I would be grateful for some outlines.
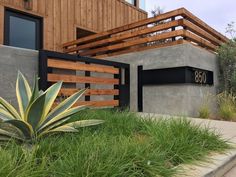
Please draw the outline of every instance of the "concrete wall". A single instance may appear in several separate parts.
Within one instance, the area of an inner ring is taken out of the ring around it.
[[[204,49],[195,46],[190,44],[184,44],[175,46],[158,49],[154,49],[137,53],[133,53],[107,58],[106,59],[114,61],[118,61],[127,63],[131,64],[131,77],[131,111],[137,111],[137,65],[143,65],[143,69],[154,69],[174,67],[183,66],[190,66],[207,70],[214,71],[214,86],[200,86],[188,84],[176,84],[172,85],[152,86],[144,86],[143,91],[143,111],[149,113],[154,113],[176,115],[197,116],[199,108],[206,100],[206,96],[210,94],[215,95],[217,91],[218,83],[218,65],[216,55]],[[214,112],[215,106],[212,102],[211,106]]]
[[[16,98],[15,87],[17,75],[18,70],[22,72],[27,78],[31,84],[33,83],[34,75],[37,74],[38,70],[38,52],[33,50],[24,49],[5,46],[0,46],[0,96],[9,101],[13,104],[16,105]]]
[[[117,56],[118,57],[106,58],[110,60],[127,63],[131,64],[130,87],[131,93],[130,97],[131,101],[131,111],[137,111],[137,65],[143,65],[143,69],[153,69],[173,67],[184,66],[189,66],[214,71],[214,86],[200,86],[188,84],[153,86],[144,86],[143,91],[143,108],[144,112],[151,113],[178,115],[197,116],[199,108],[204,102],[206,98],[206,95],[212,94],[213,95],[217,93],[218,79],[218,65],[216,55],[205,50],[194,46],[190,44],[184,44],[175,46],[157,49]],[[38,52],[33,50],[23,49],[5,46],[0,46],[0,96],[15,104],[15,83],[17,75],[17,71],[20,70],[32,84],[34,76],[38,71]],[[92,88],[103,88],[100,86],[95,86],[91,85]],[[97,98],[93,95],[93,99],[102,99],[101,97]],[[108,96],[103,98],[106,99],[111,98]],[[97,76],[97,74],[92,74],[92,76]],[[215,104],[211,106],[215,109]]]

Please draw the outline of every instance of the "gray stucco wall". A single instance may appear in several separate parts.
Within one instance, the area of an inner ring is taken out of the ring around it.
[[[131,111],[137,111],[137,65],[143,65],[143,69],[154,69],[174,67],[183,66],[190,66],[207,70],[214,71],[214,86],[202,86],[181,84],[156,86],[144,86],[143,91],[143,111],[149,113],[154,113],[176,115],[197,116],[199,108],[205,101],[207,95],[215,95],[217,91],[218,85],[218,71],[219,73],[217,58],[215,54],[203,49],[190,44],[184,44],[165,48],[155,49],[150,50],[136,53],[133,53],[107,58],[106,59],[114,61],[118,61],[128,63],[131,65],[131,69],[130,74],[131,82],[130,86],[131,92]],[[211,103],[212,111],[215,111],[215,107],[214,103]]]
[[[12,103],[12,104],[16,105],[15,86],[17,75],[18,70],[22,72],[27,78],[31,84],[32,84],[34,76],[38,71],[38,52],[33,50],[24,49],[12,47],[4,46],[0,46],[0,96]]]
[[[216,55],[201,48],[196,47],[190,44],[185,44],[158,49],[155,49],[141,52],[122,55],[116,57],[106,58],[106,59],[120,62],[129,63],[131,68],[130,77],[130,87],[131,93],[130,97],[131,101],[131,111],[137,111],[137,65],[143,65],[143,69],[153,69],[173,67],[184,66],[190,66],[204,69],[214,71],[214,86],[210,87],[206,86],[188,85],[184,84],[178,85],[147,86],[143,87],[143,112],[176,115],[197,116],[199,108],[205,100],[206,96],[210,94],[215,95],[217,91],[218,83],[218,65]],[[38,52],[33,50],[24,49],[5,46],[0,46],[0,96],[15,104],[15,83],[17,75],[17,71],[20,70],[32,84],[34,75],[38,73]],[[93,96],[93,99],[112,99],[111,95],[104,98]],[[92,88],[103,88],[103,86],[91,85]],[[95,72],[92,76],[98,76]],[[213,103],[212,108],[216,107]]]

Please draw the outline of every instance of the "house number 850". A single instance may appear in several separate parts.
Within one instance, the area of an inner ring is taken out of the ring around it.
[[[202,71],[195,71],[195,82],[201,84],[205,84],[207,80],[206,76],[206,72]]]

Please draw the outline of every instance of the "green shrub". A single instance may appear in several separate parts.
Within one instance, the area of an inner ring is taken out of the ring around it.
[[[220,118],[222,118],[224,120],[233,120],[236,112],[236,98],[233,93],[230,93],[224,92],[222,93],[217,95],[218,104],[219,108],[219,114]]]
[[[199,118],[209,118],[210,116],[210,110],[208,106],[206,105],[202,105],[199,110]]]
[[[220,68],[220,77],[221,91],[225,91],[229,92],[234,91],[232,92],[236,93],[236,52],[236,40],[234,34],[235,32],[234,27],[234,23],[228,25],[227,32],[228,33],[231,35],[232,39],[231,39],[226,43],[222,44],[217,51],[219,60]]]
[[[235,112],[234,107],[230,106],[232,105],[225,104],[221,104],[219,108],[219,114],[222,119],[225,120],[230,121],[228,120],[233,120],[234,118]]]
[[[211,111],[210,106],[211,101],[212,103],[212,98],[215,97],[211,95],[213,94],[207,93],[205,96],[204,94],[204,98],[203,102],[198,111],[199,117],[200,118],[210,118]]]
[[[14,107],[1,97],[0,98],[0,141],[8,141],[14,139],[20,142],[32,142],[43,136],[60,132],[78,132],[77,128],[100,124],[104,122],[101,120],[83,120],[71,122],[67,122],[72,118],[70,117],[74,115],[85,108],[87,106],[82,106],[72,107],[85,92],[86,90],[84,89],[74,94],[60,103],[53,110],[52,108],[55,101],[62,86],[62,82],[57,83],[48,88],[45,92],[39,91],[38,86],[38,79],[35,79],[35,83],[33,89],[31,89],[25,77],[19,72],[18,75],[16,85],[16,95],[18,103],[19,109],[19,114]]]

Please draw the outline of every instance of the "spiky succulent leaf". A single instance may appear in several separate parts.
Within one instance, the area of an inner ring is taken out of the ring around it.
[[[22,132],[26,139],[30,139],[32,136],[34,132],[31,125],[28,123],[22,120],[6,120],[8,121],[4,121],[4,123],[7,123],[12,125]]]
[[[65,132],[70,133],[68,132],[76,133],[79,131],[73,127],[64,125],[62,126],[60,126],[56,128],[52,129],[48,131],[44,131],[41,135],[40,133],[40,137],[50,134],[54,133]]]
[[[58,105],[55,109],[51,110],[55,100],[62,86],[62,82],[58,82],[49,88],[44,92],[38,90],[38,80],[36,77],[35,80],[34,87],[32,93],[27,81],[23,75],[19,71],[16,86],[17,97],[19,108],[20,115],[16,110],[16,109],[5,100],[0,97],[0,123],[3,124],[3,123],[7,126],[1,126],[0,131],[0,141],[8,141],[14,139],[24,142],[36,138],[52,133],[61,132],[79,132],[76,128],[89,126],[96,125],[103,123],[103,121],[99,120],[87,120],[77,121],[73,123],[64,123],[70,120],[73,115],[86,108],[86,106],[80,106],[71,108],[85,92],[86,89],[81,90],[68,98]]]
[[[14,107],[1,97],[0,98],[0,105],[2,105],[2,107],[8,111],[15,119],[21,119],[20,115],[19,115]]]
[[[23,141],[23,139],[19,136],[16,134],[12,132],[7,131],[2,129],[0,129],[0,136],[4,136],[5,138],[5,136],[11,138]]]
[[[85,93],[86,89],[83,89],[78,92],[72,95],[57,106],[52,110],[46,118],[45,122],[47,123],[49,121],[53,118],[59,115],[65,111],[71,108],[78,100],[81,96]]]
[[[12,138],[11,137],[1,136],[0,134],[0,142],[3,141],[10,141]]]
[[[86,108],[86,106],[77,106],[79,107],[72,108],[59,114],[58,116],[54,117],[49,121],[44,123],[39,129],[39,131],[38,129],[39,134],[52,128],[53,127],[61,125],[61,123],[63,123],[65,119],[69,120],[67,118],[72,116],[73,115]]]
[[[25,116],[25,112],[26,110],[32,95],[32,93],[29,85],[27,81],[21,72],[18,72],[18,74],[16,84],[16,95],[18,103],[19,109],[20,114],[22,118]]]
[[[35,100],[40,96],[39,93],[38,80],[40,79],[36,76],[35,75],[34,86],[32,91],[32,95],[30,100],[28,106],[32,104],[34,101]]]
[[[7,110],[2,107],[0,107],[0,120],[2,120],[2,121],[14,119],[14,118]]]
[[[66,124],[64,124],[72,127],[77,128],[92,126],[98,125],[104,123],[104,121],[102,120],[96,120],[90,119],[92,120],[84,120],[73,122]]]
[[[51,132],[78,132],[78,130],[73,127],[65,125],[61,126],[60,126],[49,131],[48,130],[49,134]]]
[[[44,113],[42,117],[42,122],[45,119],[51,109],[54,102],[57,97],[62,85],[62,82],[59,82],[55,84],[50,87],[45,91],[46,95],[45,102],[45,108]]]
[[[42,95],[35,100],[29,107],[26,113],[26,120],[32,127],[34,131],[39,125],[39,121],[40,123],[44,112],[44,108],[45,102],[46,94],[44,94]]]

